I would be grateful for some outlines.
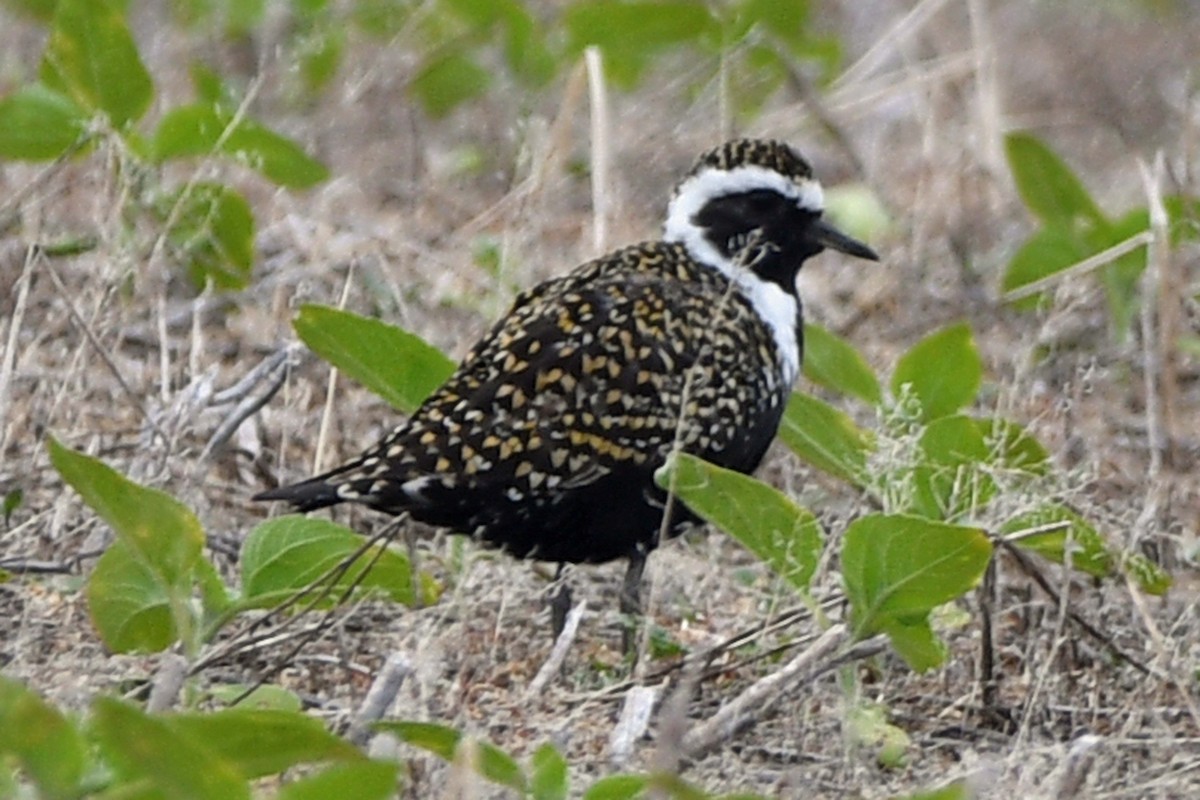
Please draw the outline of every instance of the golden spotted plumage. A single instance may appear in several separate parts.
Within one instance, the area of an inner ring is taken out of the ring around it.
[[[794,278],[804,260],[830,247],[864,258],[875,258],[870,250],[821,221],[822,193],[806,161],[784,143],[762,140],[735,140],[704,154],[677,188],[668,212],[664,240],[623,248],[523,292],[506,315],[472,348],[453,375],[407,420],[359,458],[324,475],[260,494],[259,499],[283,499],[305,511],[350,500],[471,535],[518,556],[563,562],[598,562],[628,556],[634,576],[645,553],[656,546],[666,501],[653,476],[675,447],[742,473],[755,470],[774,436],[799,366],[801,319]],[[667,529],[674,534],[692,515],[677,503]]]

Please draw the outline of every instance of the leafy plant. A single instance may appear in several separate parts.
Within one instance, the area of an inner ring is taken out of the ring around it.
[[[166,493],[134,483],[99,461],[49,439],[50,462],[93,510],[111,526],[117,538],[98,561],[85,586],[91,618],[104,644],[114,652],[161,652],[178,643],[193,661],[233,618],[251,609],[274,608],[320,585],[323,593],[312,597],[313,604],[325,605],[367,592],[380,593],[398,602],[414,605],[418,599],[407,556],[381,545],[363,554],[363,538],[349,529],[324,520],[292,516],[262,522],[247,537],[240,561],[240,589],[225,585],[203,551],[205,538],[200,522],[192,512]]]
[[[923,670],[939,665],[945,654],[929,622],[932,610],[963,595],[977,584],[991,558],[994,537],[1006,536],[1012,545],[1096,575],[1130,574],[1148,592],[1161,593],[1170,585],[1168,576],[1141,555],[1120,553],[1091,525],[1057,499],[1047,451],[1034,436],[1012,420],[966,413],[980,392],[984,369],[968,325],[956,324],[928,335],[900,358],[884,395],[881,382],[851,344],[810,323],[805,374],[825,388],[871,405],[881,421],[877,430],[861,429],[850,416],[812,395],[794,394],[784,416],[779,435],[804,461],[862,491],[882,512],[854,520],[844,533],[841,560],[853,633],[861,639],[882,631],[911,666]],[[678,452],[657,479],[703,517],[730,533],[784,578],[802,595],[806,595],[824,542],[814,514],[759,481]],[[385,324],[330,309],[305,307],[295,321],[297,332],[325,357],[408,411],[453,368],[445,358],[434,357],[420,340]],[[412,358],[396,358],[396,352],[412,353]]]
[[[177,262],[185,267],[197,287],[242,288],[247,284],[253,265],[254,219],[245,196],[227,183],[193,180],[177,186],[165,184],[160,173],[169,164],[193,157],[216,158],[243,164],[281,187],[306,188],[325,180],[328,171],[293,142],[252,119],[212,73],[201,69],[194,73],[198,102],[168,110],[149,134],[139,129],[155,97],[154,82],[142,61],[122,10],[108,0],[60,0],[48,17],[49,33],[37,80],[0,99],[0,158],[39,161],[80,156],[109,147],[119,154],[113,161],[130,191],[125,196],[125,220],[149,218],[159,227]]]
[[[1101,209],[1069,166],[1031,133],[1015,132],[1006,136],[1005,145],[1008,160],[1018,192],[1040,226],[1011,259],[1002,278],[1002,288],[1006,291],[1016,290],[1046,278],[1149,231],[1150,217],[1147,208],[1139,207],[1114,218]],[[1144,243],[1100,268],[1115,333],[1122,338],[1128,331],[1136,308],[1137,283],[1146,266],[1146,250]],[[1200,231],[1200,203],[1194,198],[1172,196],[1164,199],[1171,226],[1170,238],[1173,246],[1185,239],[1194,239]]]
[[[154,796],[208,798],[251,798],[252,782],[271,776],[280,776],[298,765],[324,765],[321,770],[288,782],[277,796],[291,798],[336,796],[366,800],[393,796],[398,781],[398,764],[369,760],[356,748],[326,730],[320,721],[299,712],[231,708],[211,712],[150,714],[126,702],[104,696],[96,699],[84,721],[73,720],[17,682],[0,675],[0,762],[15,760],[28,784],[43,798],[72,798],[98,796]],[[6,769],[0,769],[0,785],[10,789],[22,784]]]
[[[322,0],[292,0],[290,35],[284,42],[297,65],[301,85],[308,91],[320,91],[335,75],[352,32],[400,44],[417,59],[406,85],[408,93],[431,117],[442,117],[490,92],[504,75],[529,90],[539,89],[573,66],[587,47],[596,46],[604,53],[607,75],[618,88],[631,89],[640,83],[653,65],[674,53],[685,50],[704,67],[696,72],[697,83],[722,80],[737,111],[752,115],[773,92],[800,75],[798,64],[815,65],[822,81],[832,76],[840,60],[841,46],[835,39],[813,35],[808,0],[729,0],[711,5],[688,0],[583,0],[549,8],[521,0],[437,0],[425,3],[366,0],[337,4]],[[243,3],[232,0],[183,0],[174,4],[179,20],[187,26],[203,26],[237,38],[258,27],[264,19],[264,2]]]

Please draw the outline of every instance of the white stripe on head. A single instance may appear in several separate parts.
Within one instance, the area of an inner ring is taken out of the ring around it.
[[[796,327],[799,309],[798,297],[775,283],[763,280],[750,269],[724,256],[706,236],[704,230],[695,224],[694,218],[708,202],[719,197],[758,190],[771,190],[794,200],[799,208],[819,214],[823,209],[823,194],[821,186],[815,179],[791,179],[774,170],[755,165],[745,165],[729,170],[709,167],[688,178],[680,185],[670,203],[664,233],[664,240],[683,244],[695,261],[716,269],[727,276],[739,287],[771,331],[782,365],[785,384],[790,387],[799,374],[800,354]]]
[[[690,244],[690,233],[696,229],[693,219],[707,203],[718,197],[760,190],[771,190],[796,201],[797,207],[819,214],[824,210],[822,186],[814,178],[794,180],[774,170],[755,165],[744,165],[728,170],[709,167],[686,179],[677,189],[669,205],[664,237],[668,241]],[[693,251],[694,256],[699,257],[699,253]]]

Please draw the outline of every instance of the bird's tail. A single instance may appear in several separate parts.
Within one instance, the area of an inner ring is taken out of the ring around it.
[[[280,500],[289,503],[299,512],[307,512],[342,503],[349,499],[339,494],[339,488],[344,482],[336,479],[362,466],[360,461],[353,461],[320,475],[295,483],[266,490],[254,495],[251,499],[255,501],[271,501]]]

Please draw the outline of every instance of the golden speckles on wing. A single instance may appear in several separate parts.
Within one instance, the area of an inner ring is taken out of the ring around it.
[[[455,374],[405,424],[397,428],[370,456],[383,459],[369,477],[408,487],[397,505],[420,503],[437,525],[433,510],[446,508],[445,524],[488,531],[502,518],[512,526],[540,504],[558,503],[563,492],[578,491],[621,468],[643,471],[647,485],[678,437],[689,451],[734,468],[752,468],[770,440],[787,392],[770,333],[744,296],[730,290],[725,276],[694,263],[680,245],[657,243],[624,249],[520,295],[509,315],[476,345]],[[359,483],[341,490],[385,494],[389,487]],[[693,373],[682,421],[679,414],[690,369]],[[367,476],[362,469],[345,477],[346,487]]]

